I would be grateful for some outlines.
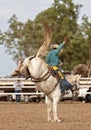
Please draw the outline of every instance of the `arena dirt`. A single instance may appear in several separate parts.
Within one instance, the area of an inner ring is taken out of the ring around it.
[[[91,130],[91,104],[87,103],[77,102],[70,102],[66,101],[68,102],[60,102],[58,105],[58,114],[62,121],[61,123],[53,123],[47,122],[46,117],[47,119],[46,110],[46,104],[42,103],[32,103],[24,104],[26,103],[17,104],[14,102],[0,102],[0,130]]]

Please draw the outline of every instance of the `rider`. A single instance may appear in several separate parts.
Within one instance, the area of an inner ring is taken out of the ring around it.
[[[72,88],[72,85],[66,80],[61,71],[58,67],[59,65],[59,60],[60,62],[59,57],[59,55],[58,55],[61,50],[62,52],[62,49],[67,41],[67,38],[64,38],[63,42],[58,46],[57,44],[53,45],[52,48],[52,49],[48,54],[46,58],[46,61],[49,66],[52,66],[55,71],[57,71],[60,77],[60,80],[61,92],[64,93],[65,89],[69,89]]]

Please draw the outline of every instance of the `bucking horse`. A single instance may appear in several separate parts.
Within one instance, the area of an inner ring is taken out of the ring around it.
[[[48,66],[45,61],[41,58],[41,54],[42,56],[48,49],[51,43],[52,35],[51,31],[47,23],[45,21],[44,23],[44,42],[40,48],[38,50],[36,54],[37,55],[30,56],[28,57],[24,60],[21,59],[18,64],[17,68],[12,74],[12,76],[15,76],[21,74],[27,78],[31,78],[32,81],[35,82],[37,89],[42,92],[46,95],[47,95],[48,98],[47,103],[47,121],[52,121],[59,122],[61,121],[59,117],[58,119],[57,109],[57,105],[61,97],[61,91],[60,84],[56,78],[50,73]]]

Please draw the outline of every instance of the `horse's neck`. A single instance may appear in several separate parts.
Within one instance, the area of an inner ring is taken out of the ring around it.
[[[29,70],[32,76],[36,78],[38,78],[42,77],[42,75],[46,73],[48,70],[47,64],[41,59],[37,57],[31,60],[31,65],[29,66]]]

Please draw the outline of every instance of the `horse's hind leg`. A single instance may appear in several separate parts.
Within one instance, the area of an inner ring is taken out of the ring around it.
[[[57,108],[59,100],[59,97],[54,97],[53,102],[53,113],[54,121],[60,122],[61,120],[58,118],[57,113]]]
[[[47,121],[52,121],[51,117],[52,115],[51,116],[52,112],[52,100],[51,99],[47,97]]]

